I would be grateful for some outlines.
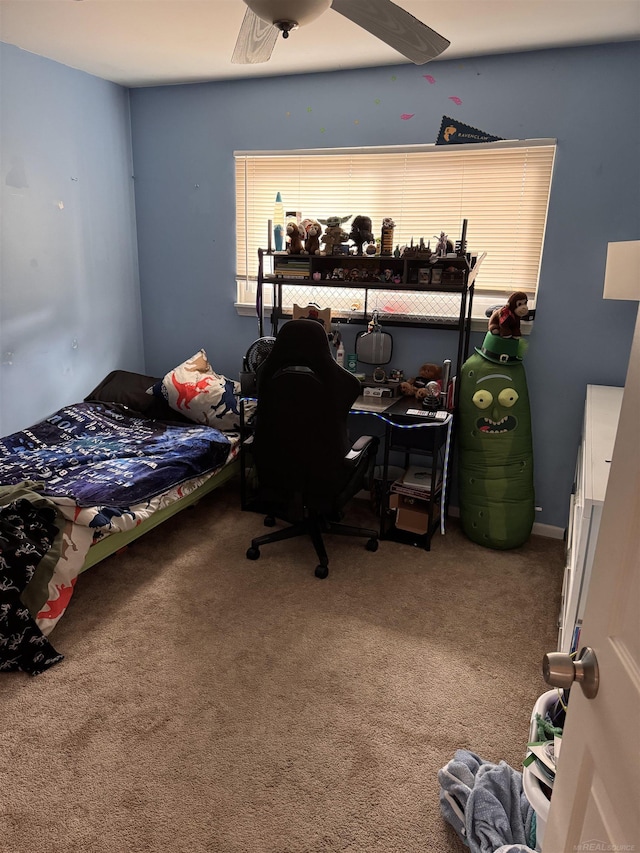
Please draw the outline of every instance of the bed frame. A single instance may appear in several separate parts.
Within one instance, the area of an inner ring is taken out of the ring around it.
[[[206,482],[189,494],[155,512],[133,529],[111,534],[92,545],[88,552],[81,570],[80,574],[110,556],[122,550],[137,539],[188,507],[196,505],[203,497],[224,485],[240,472],[240,460],[238,456],[209,478]]]
[[[146,533],[183,510],[196,504],[201,498],[230,481],[240,470],[239,453],[236,458],[217,471],[199,487],[189,494],[156,511],[133,529],[114,533],[103,538],[91,546],[82,568],[81,573],[121,550]],[[149,394],[147,390],[159,381],[157,377],[120,370],[114,370],[106,376],[98,386],[86,397],[84,401],[110,402],[125,405],[147,417],[189,423],[193,423],[170,408],[167,403],[155,396]]]

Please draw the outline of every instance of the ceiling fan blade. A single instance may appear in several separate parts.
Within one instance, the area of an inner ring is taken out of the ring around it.
[[[406,11],[389,0],[333,0],[332,8],[393,48],[416,64],[423,64],[437,57],[449,46],[450,42]]]
[[[280,31],[275,26],[260,19],[251,9],[247,8],[238,36],[232,57],[231,62],[237,64],[254,64],[266,62],[270,59]]]

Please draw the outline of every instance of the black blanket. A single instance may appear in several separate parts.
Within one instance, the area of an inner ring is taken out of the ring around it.
[[[59,532],[55,522],[56,513],[54,508],[43,506],[36,507],[28,499],[20,499],[0,508],[0,672],[21,670],[36,675],[62,659],[40,630],[28,609],[22,602],[21,595],[27,586],[40,562],[52,546]]]

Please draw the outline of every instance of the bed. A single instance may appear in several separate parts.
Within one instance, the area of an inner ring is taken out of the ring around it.
[[[198,354],[162,379],[120,370],[111,372],[83,401],[64,407],[33,426],[0,439],[0,672],[21,671],[36,675],[64,659],[48,638],[65,612],[80,574],[230,480],[239,470],[238,384],[214,373],[205,359],[192,368]],[[179,374],[185,364],[192,369]],[[213,406],[210,395],[216,389]]]

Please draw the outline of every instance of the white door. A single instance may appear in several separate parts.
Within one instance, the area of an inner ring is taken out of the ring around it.
[[[543,853],[570,853],[574,851],[640,851],[640,441],[640,311],[636,327],[586,605],[580,645],[592,647],[598,659],[600,682],[598,694],[593,700],[586,699],[577,683],[572,686],[557,774],[543,844]]]

